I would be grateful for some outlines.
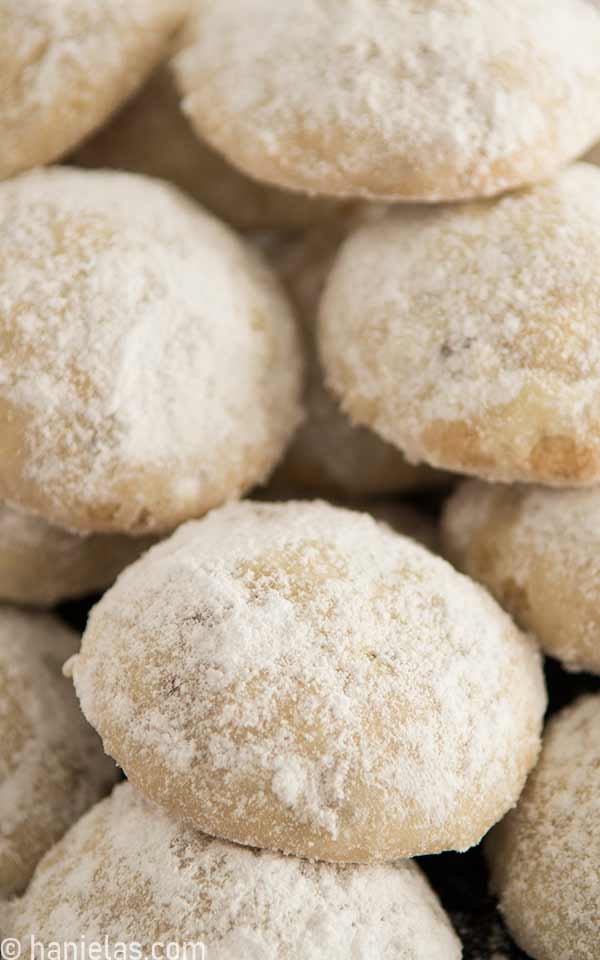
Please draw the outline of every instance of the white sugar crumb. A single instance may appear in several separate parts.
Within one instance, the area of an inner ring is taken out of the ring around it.
[[[539,763],[529,780],[517,807],[493,833],[489,845],[493,884],[499,896],[501,909],[512,932],[525,950],[536,956],[551,956],[561,960],[576,956],[578,960],[593,960],[597,956],[598,934],[598,907],[600,903],[600,838],[594,827],[600,815],[600,696],[583,697],[551,721],[546,732]]]
[[[347,850],[351,859],[383,858],[416,848],[469,847],[514,802],[536,753],[545,697],[538,653],[485,593],[421,547],[367,516],[318,503],[260,504],[247,502],[212,511],[204,521],[188,524],[126,571],[92,612],[80,655],[73,662],[73,676],[85,713],[105,738],[105,745],[134,780],[207,830],[258,845],[258,834],[268,822],[273,845],[293,850],[289,827],[318,853],[320,842],[333,854]],[[167,790],[152,776],[157,764],[179,783]]]
[[[20,473],[4,477],[4,498],[45,514],[57,523],[82,529],[167,529],[266,478],[300,418],[301,356],[289,306],[264,264],[230,231],[165,183],[127,174],[56,168],[28,174],[0,186],[0,328],[7,344],[0,361],[0,400],[10,419],[21,425]]]
[[[199,8],[195,33],[175,62],[187,113],[203,135],[236,162],[258,175],[262,172],[291,187],[350,195],[424,198],[434,200],[489,194],[553,174],[564,162],[583,153],[600,134],[596,103],[600,92],[600,17],[582,0],[512,0],[497,5],[481,0],[382,2],[367,0],[280,2],[275,6],[267,0],[243,0],[242,4],[214,3]]]
[[[39,942],[71,940],[83,935],[89,940],[139,942],[146,952],[157,938],[164,942],[203,941],[209,960],[237,960],[254,957],[264,960],[324,960],[344,956],[365,960],[385,956],[386,960],[410,960],[425,956],[430,960],[459,960],[462,950],[448,920],[418,867],[408,862],[376,867],[343,867],[299,860],[223,843],[186,828],[142,800],[129,785],[123,785],[85,817],[42,864],[25,897],[8,909],[2,933],[25,940],[33,928]]]
[[[564,172],[556,181],[492,201],[449,207],[396,210],[384,222],[358,230],[344,245],[329,280],[321,308],[321,350],[329,384],[341,397],[344,408],[359,421],[367,423],[416,461],[425,456],[437,465],[448,466],[428,431],[459,426],[475,448],[474,462],[459,464],[494,480],[515,480],[515,471],[534,471],[547,437],[583,445],[581,470],[590,469],[589,482],[597,469],[598,372],[600,368],[600,339],[596,336],[600,283],[596,264],[600,255],[600,171],[591,165],[579,164]],[[554,482],[550,452],[546,482]]]

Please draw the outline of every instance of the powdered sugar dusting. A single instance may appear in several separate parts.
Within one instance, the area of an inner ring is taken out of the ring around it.
[[[0,145],[0,178],[8,177],[26,168],[50,162],[65,153],[99,125],[137,88],[168,49],[171,37],[181,22],[188,5],[186,0],[129,0],[125,5],[118,0],[105,0],[100,4],[95,0],[1,0],[0,15],[2,27],[0,115],[2,134]]]
[[[57,168],[28,174],[0,186],[0,336],[3,346],[0,364],[0,401],[8,413],[2,439],[16,464],[2,474],[3,496],[66,527],[87,530],[166,530],[266,478],[300,418],[301,356],[291,312],[268,268],[234,234],[166,184],[133,175]]]
[[[594,827],[600,815],[600,696],[583,698],[552,720],[545,734],[540,761],[530,778],[517,807],[492,835],[489,848],[494,887],[499,896],[501,909],[513,934],[524,948],[534,956],[584,960],[595,960],[598,944],[598,906],[600,902],[600,839]]]
[[[595,266],[600,255],[600,173],[594,166],[579,164],[566,171],[555,182],[492,201],[452,207],[397,210],[381,223],[361,229],[346,242],[330,277],[321,308],[321,349],[328,380],[350,414],[402,448],[408,457],[502,481],[539,480],[548,483],[591,482],[600,475],[600,339],[597,335],[600,279]]]
[[[106,747],[140,789],[206,831],[243,842],[336,860],[375,860],[473,844],[515,800],[536,754],[545,699],[539,656],[485,592],[419,546],[365,515],[319,503],[268,504],[245,502],[214,511],[202,522],[187,524],[124,573],[91,614],[80,655],[69,664],[85,714],[101,733]]]
[[[220,842],[184,827],[144,801],[128,784],[117,787],[112,796],[84,817],[41,866],[26,896],[8,909],[3,932],[26,940],[33,929],[38,941],[75,939],[83,933],[89,940],[137,942],[147,954],[155,940],[177,943],[203,941],[209,960],[238,960],[242,957],[264,960],[296,960],[299,956],[320,960],[341,956],[365,960],[385,956],[386,960],[409,960],[426,956],[430,960],[458,960],[462,954],[459,942],[420,869],[412,863],[371,867],[342,867],[287,858]]]
[[[600,569],[600,497],[597,487],[584,490],[554,490],[538,487],[486,485],[472,480],[458,489],[446,506],[443,522],[444,539],[448,554],[465,573],[484,582],[500,601],[524,625],[535,632],[545,650],[562,661],[570,669],[600,672],[600,624],[598,616]]]
[[[600,136],[600,16],[584,0],[516,0],[495,4],[482,0],[383,0],[306,0],[300,5],[290,0],[241,0],[237,3],[206,3],[199,6],[195,34],[175,61],[187,113],[202,135],[246,171],[289,187],[345,195],[436,200],[486,195],[551,175],[564,163],[580,154]]]

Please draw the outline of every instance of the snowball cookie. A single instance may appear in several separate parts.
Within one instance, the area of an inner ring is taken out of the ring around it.
[[[136,942],[148,957],[159,930],[162,943],[204,943],[207,960],[238,960],[251,957],[279,960],[386,957],[392,960],[456,960],[462,955],[459,942],[439,902],[418,867],[410,862],[395,865],[345,866],[308,862],[237,846],[208,837],[172,819],[142,799],[129,784],[123,784],[85,816],[42,862],[26,895],[9,907],[5,931],[27,943],[33,929],[39,942],[70,940],[83,935],[89,941]]]
[[[198,138],[180,109],[179,98],[170,71],[162,66],[138,95],[116,117],[81,148],[73,159],[76,164],[87,167],[114,167],[164,178],[185,190],[214,213],[242,230],[281,229],[299,229],[327,217],[337,206],[335,201],[292,193],[249,178],[232,166],[219,154]]]
[[[113,110],[135,91],[169,48],[171,37],[182,21],[189,0],[105,0],[101,4],[96,0],[0,0],[0,20],[2,40],[0,47],[0,178],[9,177],[26,168],[49,163],[69,150],[106,120]]]
[[[104,745],[143,794],[211,835],[319,859],[338,861],[379,861],[473,845],[514,802],[537,755],[545,694],[539,654],[486,593],[423,548],[366,515],[315,502],[260,503],[243,501],[212,512],[203,521],[187,524],[126,571],[92,611],[80,655],[69,662],[84,712],[103,737]]]
[[[167,530],[264,480],[281,455],[300,418],[301,355],[294,319],[273,275],[233,233],[171,187],[156,180],[128,174],[58,168],[32,172],[0,186],[0,497],[69,530],[137,533]]]
[[[62,664],[79,646],[79,637],[59,621],[49,616],[0,607],[0,897],[24,889],[39,859],[77,818],[109,788],[116,778],[116,766],[102,751],[98,738],[82,717],[68,682],[62,676]]]
[[[321,351],[330,386],[340,395],[346,412],[404,450],[409,458],[498,481],[537,481],[551,485],[582,485],[600,481],[600,169],[580,163],[566,171],[554,182],[493,201],[435,209],[422,207],[393,213],[385,220],[357,231],[344,245],[328,281],[321,308]]]
[[[190,37],[174,61],[186,111],[198,132],[245,172],[287,188],[339,196],[436,201],[490,195],[554,175],[561,166],[583,153],[600,135],[600,15],[584,0],[507,0],[498,4],[483,0],[308,0],[300,4],[294,0],[224,0],[200,5]]]
[[[554,490],[535,487],[499,487],[471,481],[460,488],[446,505],[442,526],[446,555],[464,572],[483,583],[523,627],[534,632],[546,653],[560,660],[567,669],[600,674],[600,489],[596,487],[585,490]]]
[[[501,911],[514,938],[534,960],[598,960],[598,919],[600,908],[600,833],[597,828],[600,817],[600,696],[586,696],[557,715],[550,723],[545,734],[539,764],[531,775],[516,809],[494,831],[486,848],[492,872],[492,885],[499,898]]]
[[[49,524],[41,518],[0,504],[0,601],[24,605],[51,606],[64,600],[96,592],[109,586],[123,568],[136,559],[153,543],[154,539],[119,535],[78,535]]]
[[[325,224],[309,230],[293,242],[276,246],[270,252],[270,259],[278,271],[291,295],[302,323],[308,358],[307,384],[305,393],[306,419],[295,435],[283,461],[274,474],[269,490],[294,495],[323,495],[345,498],[391,494],[433,486],[444,481],[444,475],[425,466],[411,466],[397,448],[385,442],[369,429],[354,425],[341,409],[337,400],[325,386],[316,346],[316,326],[319,299],[342,240],[359,224],[382,215],[381,210],[373,205],[364,205],[360,210],[339,213]]]

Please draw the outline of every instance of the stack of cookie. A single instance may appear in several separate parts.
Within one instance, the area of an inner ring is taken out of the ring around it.
[[[109,588],[92,611],[82,640],[47,613],[0,609],[0,895],[0,934],[27,943],[134,944],[155,958],[155,946],[204,944],[207,959],[448,960],[462,956],[460,940],[413,857],[473,847],[498,822],[487,847],[495,891],[515,939],[537,960],[597,958],[600,838],[585,833],[599,813],[600,699],[588,697],[557,717],[541,741],[546,695],[540,648],[570,669],[600,673],[596,512],[600,501],[600,168],[576,161],[600,136],[600,14],[589,0],[306,0],[134,0],[0,0],[0,601],[37,608]],[[397,497],[447,487],[456,473],[469,475],[444,506],[440,558],[432,525]],[[116,779],[116,764],[128,779],[102,800]]]

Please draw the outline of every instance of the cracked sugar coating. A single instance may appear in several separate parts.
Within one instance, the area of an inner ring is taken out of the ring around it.
[[[143,533],[167,530],[266,479],[299,421],[302,359],[294,318],[276,280],[257,255],[229,230],[171,187],[156,180],[130,174],[53,168],[26,174],[0,187],[0,497],[65,528],[82,531]]]
[[[305,395],[306,419],[295,434],[284,459],[274,474],[269,489],[297,495],[303,494],[354,497],[388,494],[429,487],[443,482],[444,476],[427,467],[410,465],[399,450],[365,427],[355,426],[341,409],[337,400],[325,387],[323,373],[317,354],[316,327],[319,300],[340,244],[354,227],[384,214],[379,207],[364,205],[359,209],[332,217],[327,223],[308,231],[294,242],[276,246],[270,257],[297,307],[307,347],[307,387]]]
[[[378,861],[473,845],[514,803],[537,756],[545,693],[539,654],[486,593],[423,548],[366,515],[315,502],[272,504],[241,502],[211,512],[203,521],[187,524],[126,571],[91,613],[80,654],[68,664],[85,714],[103,737],[104,746],[143,794],[208,833],[248,844],[332,861]]]
[[[596,487],[584,490],[557,490],[535,487],[489,485],[471,480],[460,488],[446,505],[442,526],[446,555],[465,573],[484,584],[523,627],[533,632],[546,653],[560,660],[567,669],[600,673],[600,490]]]
[[[39,942],[72,940],[83,935],[89,941],[134,942],[148,955],[157,938],[164,943],[203,942],[209,960],[239,960],[243,957],[264,960],[327,960],[347,956],[361,960],[380,957],[390,960],[459,960],[462,949],[449,921],[419,868],[410,862],[373,866],[342,866],[304,861],[240,847],[214,839],[178,823],[142,799],[129,784],[122,784],[108,798],[88,813],[42,862],[25,897],[8,907],[3,930],[27,943],[33,929]]]
[[[285,187],[341,196],[437,201],[490,195],[554,175],[560,167],[584,152],[600,135],[600,15],[584,0],[503,0],[402,0],[278,0],[223,0],[201,4],[187,44],[174,60],[187,114],[199,133],[245,172]]]
[[[495,200],[450,207],[396,210],[386,219],[353,234],[340,251],[321,304],[320,350],[329,386],[342,398],[342,406],[357,421],[368,425],[414,460],[502,482],[527,481],[568,487],[600,482],[600,201],[600,169],[580,163],[565,171],[556,181]]]
[[[0,0],[0,20],[2,40],[0,47],[0,130],[0,178],[5,178],[30,167],[49,163],[64,154],[105,121],[113,111],[138,88],[155,65],[168,51],[172,35],[180,24],[187,6],[187,0],[107,0],[99,4],[98,0]]]
[[[11,603],[44,607],[52,606],[63,600],[97,592],[109,586],[121,570],[135,560],[155,541],[151,538],[99,534],[83,536],[49,524],[39,517],[0,504],[0,601]]]
[[[517,806],[493,832],[486,847],[492,872],[492,886],[499,898],[501,911],[514,938],[536,960],[598,960],[598,919],[600,908],[600,833],[597,828],[600,817],[600,696],[588,696],[581,699],[552,719],[545,733],[539,763],[529,779]]]
[[[339,205],[334,201],[292,193],[249,178],[231,165],[196,135],[179,106],[179,97],[168,67],[162,67],[156,72],[137,97],[77,152],[72,161],[84,167],[112,167],[162,178],[173,183],[190,194],[208,209],[241,230],[298,229],[326,218]]]
[[[20,891],[26,886],[38,861],[80,815],[107,791],[116,778],[115,764],[102,753],[100,741],[81,715],[77,702],[61,671],[64,662],[78,647],[79,637],[53,617],[2,607],[0,611],[0,897]]]

